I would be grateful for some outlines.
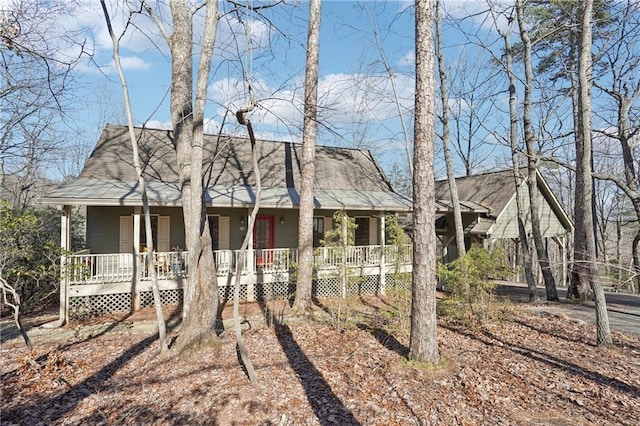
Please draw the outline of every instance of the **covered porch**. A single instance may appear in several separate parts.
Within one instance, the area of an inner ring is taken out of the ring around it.
[[[72,317],[138,309],[148,306],[153,303],[147,253],[129,254],[125,253],[93,254],[84,251],[63,257],[64,272],[61,284],[61,317],[67,321]],[[369,246],[325,247],[317,248],[314,253],[314,297],[346,297],[350,295],[373,294],[384,294],[387,288],[406,284],[406,273],[411,272],[412,264],[411,245],[399,246],[373,245]],[[240,296],[243,301],[267,300],[277,298],[290,298],[295,292],[298,249],[281,248],[266,250],[248,250],[243,253],[238,250],[218,250],[214,251],[221,300],[229,300],[232,296],[236,278],[236,268],[241,256],[245,256],[240,274]],[[188,252],[184,251],[154,252],[153,266],[157,277],[163,304],[180,303],[182,299],[182,289],[189,272],[187,266]]]
[[[136,133],[150,211],[149,222],[154,243],[153,266],[147,267],[146,226],[138,178],[132,159],[131,140],[126,126],[108,125],[103,131],[92,153],[78,177],[55,188],[39,200],[43,204],[57,206],[62,216],[61,246],[65,252],[60,288],[60,317],[63,322],[74,311],[134,310],[152,303],[149,268],[156,270],[164,303],[180,302],[188,271],[181,187],[172,132],[163,129],[137,128]],[[295,287],[301,176],[301,144],[259,139],[255,145],[261,177],[260,211],[253,224],[249,223],[250,214],[257,201],[252,146],[246,138],[229,135],[204,135],[203,156],[203,201],[216,262],[221,298],[228,298],[236,274],[234,269],[242,255],[244,266],[239,273],[243,300],[289,296]],[[411,260],[385,246],[385,216],[411,212],[412,201],[394,191],[376,159],[366,150],[317,146],[314,190],[313,244],[316,249],[314,294],[318,296],[345,296],[356,288],[369,291],[384,291],[392,275],[410,269]],[[333,217],[339,210],[354,220],[356,228],[348,248],[332,249],[324,246],[325,233],[335,229]],[[83,214],[82,245],[71,246],[71,215],[79,211]],[[244,253],[237,252],[246,236],[250,248]],[[87,250],[70,254],[83,248]]]

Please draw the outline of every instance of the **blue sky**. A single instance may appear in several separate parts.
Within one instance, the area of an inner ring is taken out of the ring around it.
[[[319,96],[320,100],[320,117],[319,144],[369,148],[388,171],[394,163],[406,170],[412,134],[414,22],[412,1],[363,1],[357,2],[324,0],[322,7]],[[227,116],[248,102],[246,75],[250,79],[254,97],[259,106],[251,118],[258,136],[262,138],[301,141],[302,107],[308,4],[302,1],[265,9],[262,17],[242,12],[230,13],[230,3],[222,2],[214,61],[211,72],[206,113],[208,131],[243,135],[246,130]],[[113,65],[111,45],[102,11],[97,1],[80,0],[72,11],[58,18],[48,31],[54,36],[73,34],[76,41],[83,39],[93,55],[77,65],[77,108],[69,113],[69,121],[80,127],[89,145],[94,145],[102,126],[108,123],[126,123],[122,105],[122,91]],[[136,125],[166,128],[170,126],[169,96],[170,62],[167,46],[153,21],[144,15],[134,15],[132,23],[122,35],[120,52],[129,88]],[[459,31],[445,25],[445,47],[449,66],[455,68],[461,56],[469,56],[470,48]],[[108,6],[116,34],[122,34],[129,7],[121,0],[107,0]],[[452,14],[467,15],[483,7],[483,3],[476,1],[446,1],[446,8]],[[156,13],[167,20],[170,16],[165,1],[149,0]],[[472,18],[463,25],[477,27],[481,34],[489,32],[480,18]],[[78,46],[68,42],[60,51],[72,57],[78,53]],[[465,99],[452,99],[464,111],[467,105]],[[266,3],[256,0],[245,0],[253,6]],[[196,34],[201,30],[201,23],[196,22]],[[488,134],[479,138],[492,139]]]
[[[394,87],[408,126],[413,99],[413,13],[409,2],[352,2],[324,1],[321,36],[319,93],[322,119],[318,143],[332,145],[371,147],[387,164],[395,160],[395,145],[402,128],[392,92]],[[206,117],[210,120],[206,130],[216,133],[222,125],[225,133],[240,133],[246,130],[224,115],[246,104],[248,100],[247,81],[242,74],[242,66],[251,83],[254,97],[260,104],[252,119],[256,132],[263,138],[300,141],[301,137],[303,87],[308,6],[304,1],[293,5],[265,9],[263,19],[253,15],[224,14],[219,24],[216,53],[212,71]],[[144,123],[153,127],[168,127],[170,123],[169,103],[170,62],[166,46],[151,19],[137,15],[134,19],[137,28],[129,27],[121,42],[121,55],[130,92],[136,125]],[[95,3],[82,3],[74,19],[75,25],[92,29],[85,33],[95,42],[95,53],[91,61],[86,61],[80,68],[85,85],[87,106],[83,113],[107,115],[106,120],[123,122],[124,116],[121,110],[121,88],[112,64],[111,47],[101,10]],[[123,8],[119,1],[109,5],[116,33],[123,33]],[[374,35],[374,27],[389,64],[395,74],[393,88],[381,59]],[[165,8],[155,3],[156,12],[168,15]],[[228,10],[229,4],[221,3],[221,10]]]

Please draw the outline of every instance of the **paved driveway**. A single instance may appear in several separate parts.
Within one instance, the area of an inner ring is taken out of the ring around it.
[[[630,333],[640,334],[640,296],[624,293],[605,292],[610,325],[613,330]],[[579,319],[588,323],[595,324],[595,310],[593,302],[576,303],[566,301],[566,288],[558,288],[558,293],[561,302],[551,302],[547,305],[532,307],[532,309],[543,310],[552,313],[562,312],[572,318]],[[499,296],[507,297],[514,301],[526,302],[528,298],[528,291],[525,283],[498,282],[497,292]],[[543,287],[538,287],[538,293],[541,300],[545,300],[546,294]]]

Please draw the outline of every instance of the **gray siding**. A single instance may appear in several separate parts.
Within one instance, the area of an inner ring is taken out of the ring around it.
[[[134,212],[134,207],[102,207],[88,206],[87,211],[87,247],[91,249],[91,253],[119,253],[120,216],[131,216]],[[298,243],[298,210],[261,209],[259,215],[272,215],[274,219],[274,247],[279,248],[296,248]],[[251,209],[207,208],[207,215],[229,216],[229,249],[238,250],[247,231],[240,232],[241,220],[245,220],[245,228]],[[184,236],[184,225],[181,207],[151,207],[151,214],[170,217],[170,247],[185,247]],[[356,212],[347,212],[352,216],[375,216],[378,212],[368,211],[360,211]],[[332,217],[334,212],[330,210],[318,210],[313,214],[318,217]],[[282,218],[285,223],[280,223]]]
[[[120,217],[134,215],[134,207],[107,207],[87,206],[87,248],[91,249],[92,253],[100,254],[109,253],[119,253],[120,223]],[[151,214],[170,217],[170,247],[179,246],[184,248],[184,225],[182,219],[182,208],[156,207],[152,207],[150,211]]]
[[[99,207],[87,206],[87,247],[93,253],[99,254],[114,253],[119,253],[119,221],[120,216],[132,215],[134,211],[133,207]]]
[[[539,191],[536,199],[539,211],[539,217],[543,238],[565,235],[567,231],[564,227],[544,196]],[[491,238],[518,238],[517,211],[517,206],[515,197],[513,197],[496,221]],[[525,227],[529,233],[531,229],[531,223],[530,206],[527,188],[523,186],[522,197],[522,204],[525,211]]]

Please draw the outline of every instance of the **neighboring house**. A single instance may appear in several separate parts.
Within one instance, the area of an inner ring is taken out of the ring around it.
[[[510,254],[512,266],[520,265],[520,249],[517,217],[516,186],[512,170],[505,170],[464,177],[455,178],[461,204],[466,246],[468,248],[475,243],[487,247],[500,242],[506,247]],[[537,173],[538,196],[536,197],[542,234],[547,244],[556,279],[559,285],[564,284],[566,279],[567,239],[572,235],[573,227],[570,219],[541,175]],[[453,211],[450,201],[451,197],[447,180],[436,181],[436,196],[439,206],[436,224],[436,231],[441,244],[442,256],[445,261],[451,261],[457,257]],[[525,229],[531,236],[531,220],[528,190],[525,179],[520,180]]]
[[[146,250],[141,196],[133,164],[130,140],[126,126],[109,125],[105,129],[79,177],[51,191],[40,199],[40,203],[58,206],[62,214],[62,247],[68,247],[71,211],[74,206],[86,206],[86,251],[66,258],[68,272],[62,284],[61,299],[65,317],[69,317],[68,303],[71,310],[85,306],[91,311],[108,310],[115,302],[122,310],[150,304],[148,274],[143,262]],[[325,231],[333,227],[332,217],[335,211],[343,210],[356,221],[355,248],[350,249],[348,261],[359,267],[377,266],[377,277],[371,283],[377,292],[385,283],[384,251],[385,215],[412,211],[411,201],[394,191],[379,165],[368,151],[346,148],[316,147],[314,245],[318,247]],[[296,266],[301,150],[301,144],[258,140],[257,147],[262,185],[261,203],[243,276],[243,296],[249,300],[267,296],[274,288],[255,288],[253,282],[260,284],[282,282],[289,283],[289,272]],[[251,146],[248,139],[228,136],[204,135],[205,198],[219,275],[228,279],[219,280],[223,290],[233,274],[237,252],[248,229],[248,218],[255,201],[255,177],[251,163]],[[184,227],[176,160],[171,131],[137,128],[136,132],[152,216],[151,221],[157,254],[154,260],[167,301],[179,301],[182,280],[186,274],[184,244]],[[335,268],[334,256],[323,248],[316,256],[317,269],[323,265]]]

